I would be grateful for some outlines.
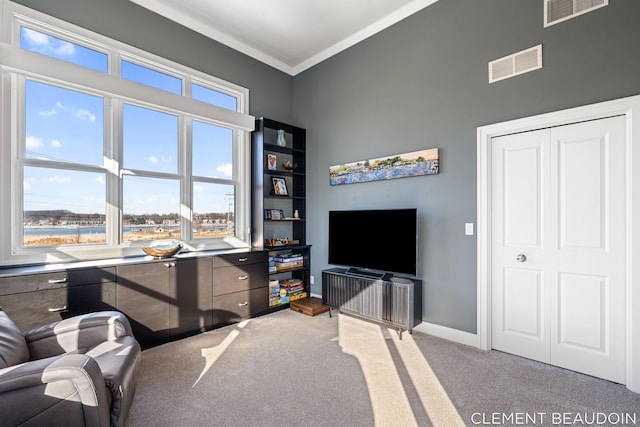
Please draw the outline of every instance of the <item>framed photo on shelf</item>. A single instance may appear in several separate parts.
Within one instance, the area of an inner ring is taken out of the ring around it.
[[[263,209],[263,215],[265,220],[271,219],[271,210],[269,209]]]
[[[285,178],[277,177],[272,177],[273,192],[275,195],[284,196],[288,196],[288,191]]]
[[[277,156],[274,154],[267,154],[267,166],[268,170],[277,170]]]
[[[270,212],[270,219],[275,220],[281,220],[285,217],[284,216],[283,210],[272,209]]]

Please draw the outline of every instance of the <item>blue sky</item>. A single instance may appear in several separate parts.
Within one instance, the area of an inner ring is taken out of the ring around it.
[[[103,140],[105,133],[105,110],[103,98],[85,93],[28,80],[26,84],[26,158],[103,166]],[[178,116],[126,103],[123,107],[123,168],[176,174],[178,170]],[[24,173],[24,210],[65,209],[80,213],[105,213],[105,174],[101,173],[48,168],[26,167]],[[232,130],[202,122],[193,121],[193,176],[230,179],[232,175]],[[127,176],[123,183],[124,214],[179,213],[179,181]],[[107,55],[22,27],[20,44],[23,48],[104,72],[107,68]],[[229,206],[229,193],[233,193],[233,186],[196,182],[193,187],[195,212],[226,212]],[[179,94],[182,84],[179,79],[123,60],[122,73],[126,78]],[[193,98],[235,110],[236,99],[200,85],[193,85]]]

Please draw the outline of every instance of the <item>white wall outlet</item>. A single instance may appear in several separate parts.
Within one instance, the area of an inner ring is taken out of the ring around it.
[[[312,286],[315,282],[314,277],[312,274],[310,277],[310,283]]]
[[[465,235],[474,235],[474,224],[472,223],[465,223]]]

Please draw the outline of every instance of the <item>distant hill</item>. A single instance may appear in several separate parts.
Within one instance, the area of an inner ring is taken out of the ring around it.
[[[32,210],[30,211],[24,211],[24,218],[41,217],[59,217],[64,216],[77,215],[71,211],[65,210]]]

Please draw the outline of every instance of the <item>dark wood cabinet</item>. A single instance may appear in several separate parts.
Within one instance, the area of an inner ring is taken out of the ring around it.
[[[237,252],[237,253],[198,255],[157,260],[123,260],[108,267],[75,268],[71,265],[62,266],[58,271],[51,271],[49,267],[35,267],[0,269],[0,305],[22,330],[38,327],[73,315],[105,310],[119,310],[129,318],[135,336],[143,347],[147,348],[172,339],[207,330],[220,325],[236,322],[268,311],[268,253],[264,251]]]
[[[136,338],[145,346],[166,338],[209,329],[212,325],[212,257],[189,259],[171,259],[143,264],[117,266],[117,308],[127,314],[132,324]]]
[[[213,281],[213,321],[214,325],[233,323],[265,312],[269,309],[268,298],[268,275],[267,264],[268,256],[267,252],[253,252],[248,254],[234,254],[224,255],[214,258]]]
[[[102,310],[113,310],[116,306],[116,299],[115,268],[87,268],[46,273],[28,274],[17,276],[0,278],[0,306],[22,330],[34,328],[72,316]]]
[[[176,276],[175,289],[176,307],[171,313],[173,317],[172,324],[172,335],[178,335],[200,331],[204,331],[212,327],[212,298],[213,294],[212,281],[213,263],[211,257],[189,259],[182,259],[177,262],[175,269]]]
[[[133,329],[134,335],[144,348],[156,341],[168,338],[171,334],[172,325],[171,318],[171,313],[175,308],[175,298],[173,290],[175,281],[175,260],[142,264],[117,266],[117,308],[126,314],[129,319]]]

